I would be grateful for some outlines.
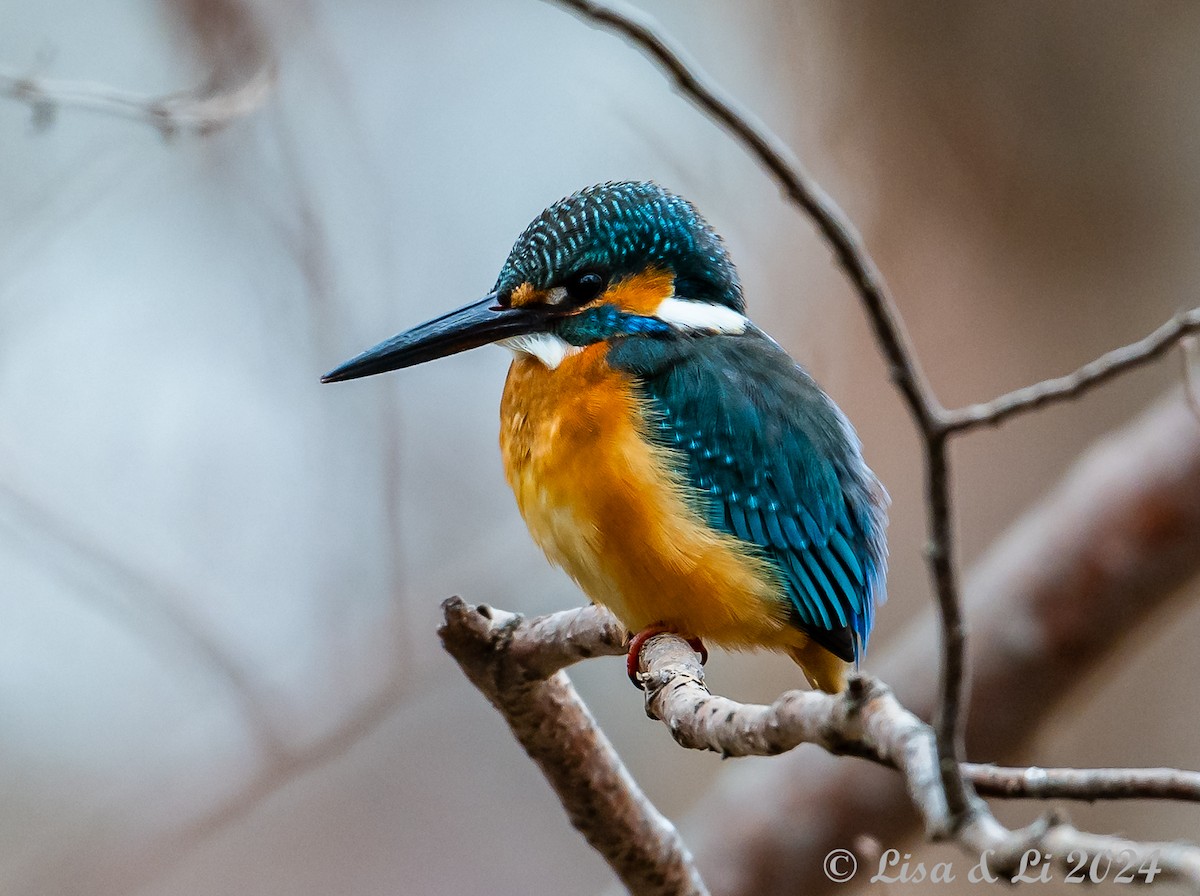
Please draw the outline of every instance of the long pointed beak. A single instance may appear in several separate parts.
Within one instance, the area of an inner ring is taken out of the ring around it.
[[[344,381],[409,367],[504,339],[537,331],[544,325],[546,314],[544,309],[514,308],[499,305],[494,292],[476,302],[409,329],[363,352],[321,377],[323,383]]]

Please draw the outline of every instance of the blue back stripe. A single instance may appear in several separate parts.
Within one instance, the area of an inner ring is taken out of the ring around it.
[[[837,596],[837,592],[823,568],[818,559],[819,553],[815,551],[809,551],[802,554],[802,562],[812,576],[820,585],[820,596],[824,598],[824,602],[831,606],[838,618],[839,625],[845,627],[848,623],[845,612],[842,607],[842,603]]]

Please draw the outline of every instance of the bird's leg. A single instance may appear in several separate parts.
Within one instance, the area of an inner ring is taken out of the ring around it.
[[[627,674],[631,682],[639,689],[644,689],[639,677],[639,671],[640,653],[646,641],[659,634],[668,633],[675,633],[673,629],[660,623],[651,625],[637,633],[632,635],[627,652]],[[708,652],[700,638],[686,638],[687,643],[699,654],[701,665],[707,664]]]

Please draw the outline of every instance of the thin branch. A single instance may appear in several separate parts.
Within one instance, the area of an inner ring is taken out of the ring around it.
[[[1131,861],[1136,869],[1152,861],[1162,872],[1163,881],[1175,880],[1187,883],[1193,892],[1200,892],[1200,849],[1184,842],[1138,842],[1114,836],[1103,836],[1080,831],[1067,822],[1057,822],[1042,836],[1040,845],[1043,852],[1064,858],[1060,864],[1065,868],[1074,856],[1082,854],[1090,868],[1098,862],[1112,862],[1115,868],[1120,861]],[[1077,867],[1072,862],[1071,869],[1077,871]]]
[[[943,423],[946,432],[955,433],[986,425],[995,426],[1018,414],[1077,397],[1124,372],[1147,363],[1166,353],[1185,337],[1200,330],[1200,307],[1175,316],[1142,339],[1111,351],[1084,365],[1069,375],[1046,380],[1001,396],[991,401],[944,412]]]
[[[188,45],[210,72],[205,82],[190,89],[158,96],[146,96],[93,81],[53,80],[0,68],[0,95],[28,104],[32,108],[35,126],[48,126],[63,107],[87,110],[148,124],[168,138],[183,132],[206,136],[256,112],[265,105],[277,81],[277,67],[268,34],[251,6],[240,0],[167,0],[166,9],[182,28]]]
[[[929,506],[927,558],[942,620],[942,694],[936,721],[943,785],[955,816],[964,816],[972,801],[969,785],[960,776],[957,765],[963,757],[963,694],[965,686],[965,639],[953,555],[949,477],[943,409],[925,381],[895,305],[882,276],[849,219],[807,173],[783,141],[716,85],[650,17],[629,5],[589,0],[551,0],[590,21],[617,31],[666,71],[683,95],[731,133],[773,176],[789,199],[809,216],[829,243],[861,299],[893,381],[902,396],[921,435],[925,450],[926,492]]]
[[[504,611],[470,607],[456,597],[443,602],[445,621],[439,632],[445,646],[472,682],[502,714],[519,742],[545,775],[576,828],[606,860],[634,896],[707,896],[708,892],[674,826],[656,810],[637,785],[560,668],[592,654],[624,652],[624,630],[615,640],[613,620],[603,621],[604,611],[592,608],[545,617],[530,623]]]
[[[1188,335],[1181,339],[1179,343],[1181,364],[1181,373],[1185,397],[1193,414],[1198,422],[1200,422],[1200,388],[1197,384],[1196,377],[1193,367],[1197,352],[1197,348],[1200,343],[1195,335]]]
[[[623,656],[627,650],[628,633],[624,626],[607,610],[596,604],[537,617],[512,629],[506,647],[510,661],[538,678],[545,679],[579,661],[596,656]],[[488,615],[504,614],[481,605],[476,612]]]
[[[59,109],[72,108],[106,114],[148,124],[165,136],[185,132],[207,135],[255,112],[265,104],[276,83],[276,69],[272,61],[255,70],[246,81],[226,91],[214,92],[201,88],[158,96],[145,96],[93,81],[53,80],[18,74],[10,70],[0,70],[0,95],[28,104],[33,111],[36,123],[43,126],[51,122]]]
[[[965,763],[964,771],[981,795],[1012,799],[1065,799],[1086,801],[1140,799],[1190,801],[1200,802],[1200,772],[1168,768],[1015,768],[984,764]]]

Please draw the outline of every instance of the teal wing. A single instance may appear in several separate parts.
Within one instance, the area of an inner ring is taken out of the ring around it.
[[[857,662],[866,648],[877,604],[884,601],[886,494],[862,458],[859,442],[849,422],[817,385],[779,346],[755,329],[745,334],[677,339],[630,338],[616,340],[610,350],[609,363],[636,376],[653,408],[652,436],[678,457],[679,472],[691,485],[709,524],[753,545],[773,565],[788,596],[790,621],[822,646],[844,660]]]

